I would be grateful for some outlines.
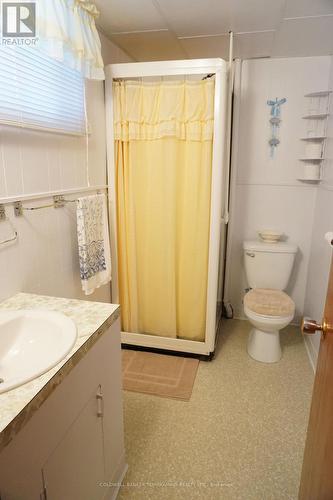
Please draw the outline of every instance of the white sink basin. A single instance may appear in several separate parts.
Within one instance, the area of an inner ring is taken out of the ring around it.
[[[56,365],[70,352],[77,338],[76,325],[71,319],[60,313],[46,310],[0,310],[0,394],[21,385],[41,375]]]

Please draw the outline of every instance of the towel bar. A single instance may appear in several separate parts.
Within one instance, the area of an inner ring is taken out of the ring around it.
[[[16,217],[21,216],[23,215],[23,211],[34,211],[43,209],[48,208],[62,208],[64,207],[66,203],[75,203],[79,200],[77,199],[65,199],[63,195],[57,195],[53,196],[53,203],[51,204],[41,205],[33,207],[25,207],[23,206],[21,201],[18,201],[14,202],[14,211]],[[101,190],[97,189],[97,194],[101,194]]]

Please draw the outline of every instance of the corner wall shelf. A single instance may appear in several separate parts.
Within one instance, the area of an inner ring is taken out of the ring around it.
[[[329,115],[329,113],[325,112],[326,113],[321,113],[311,114],[311,113],[302,117],[304,119],[324,119],[328,117]]]
[[[319,141],[324,140],[328,137],[326,135],[324,136],[319,136],[307,137],[303,137],[299,140],[306,141]]]
[[[325,97],[332,93],[332,90],[327,90],[323,91],[319,91],[306,94],[305,93],[305,97]]]
[[[312,184],[316,184],[321,182],[321,179],[311,179],[303,178],[299,178],[296,180],[303,182]]]
[[[325,159],[321,157],[302,157],[304,158],[299,158],[300,161],[307,162],[315,162],[322,161]]]
[[[305,94],[307,105],[307,114],[302,117],[306,122],[305,136],[300,138],[304,145],[303,150],[303,156],[298,159],[303,163],[301,172],[298,180],[305,183],[316,184],[320,183],[323,175],[323,162],[325,159],[325,150],[327,134],[327,124],[330,113],[330,99],[332,90],[318,90]]]

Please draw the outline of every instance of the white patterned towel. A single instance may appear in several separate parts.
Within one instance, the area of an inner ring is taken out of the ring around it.
[[[85,197],[79,198],[77,204],[77,226],[80,272],[82,288],[86,295],[90,295],[97,288],[107,283],[111,280],[111,269],[110,246],[106,202],[106,198],[104,194],[98,194]]]

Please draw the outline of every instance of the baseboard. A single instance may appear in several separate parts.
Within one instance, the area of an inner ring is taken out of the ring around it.
[[[304,336],[304,342],[308,357],[314,373],[315,373],[318,354],[313,345],[310,338],[308,336]]]
[[[124,454],[118,464],[118,465],[111,482],[106,482],[103,486],[107,488],[107,492],[103,498],[105,500],[116,500],[121,486],[126,473],[128,469],[128,465],[127,465],[125,456]]]

